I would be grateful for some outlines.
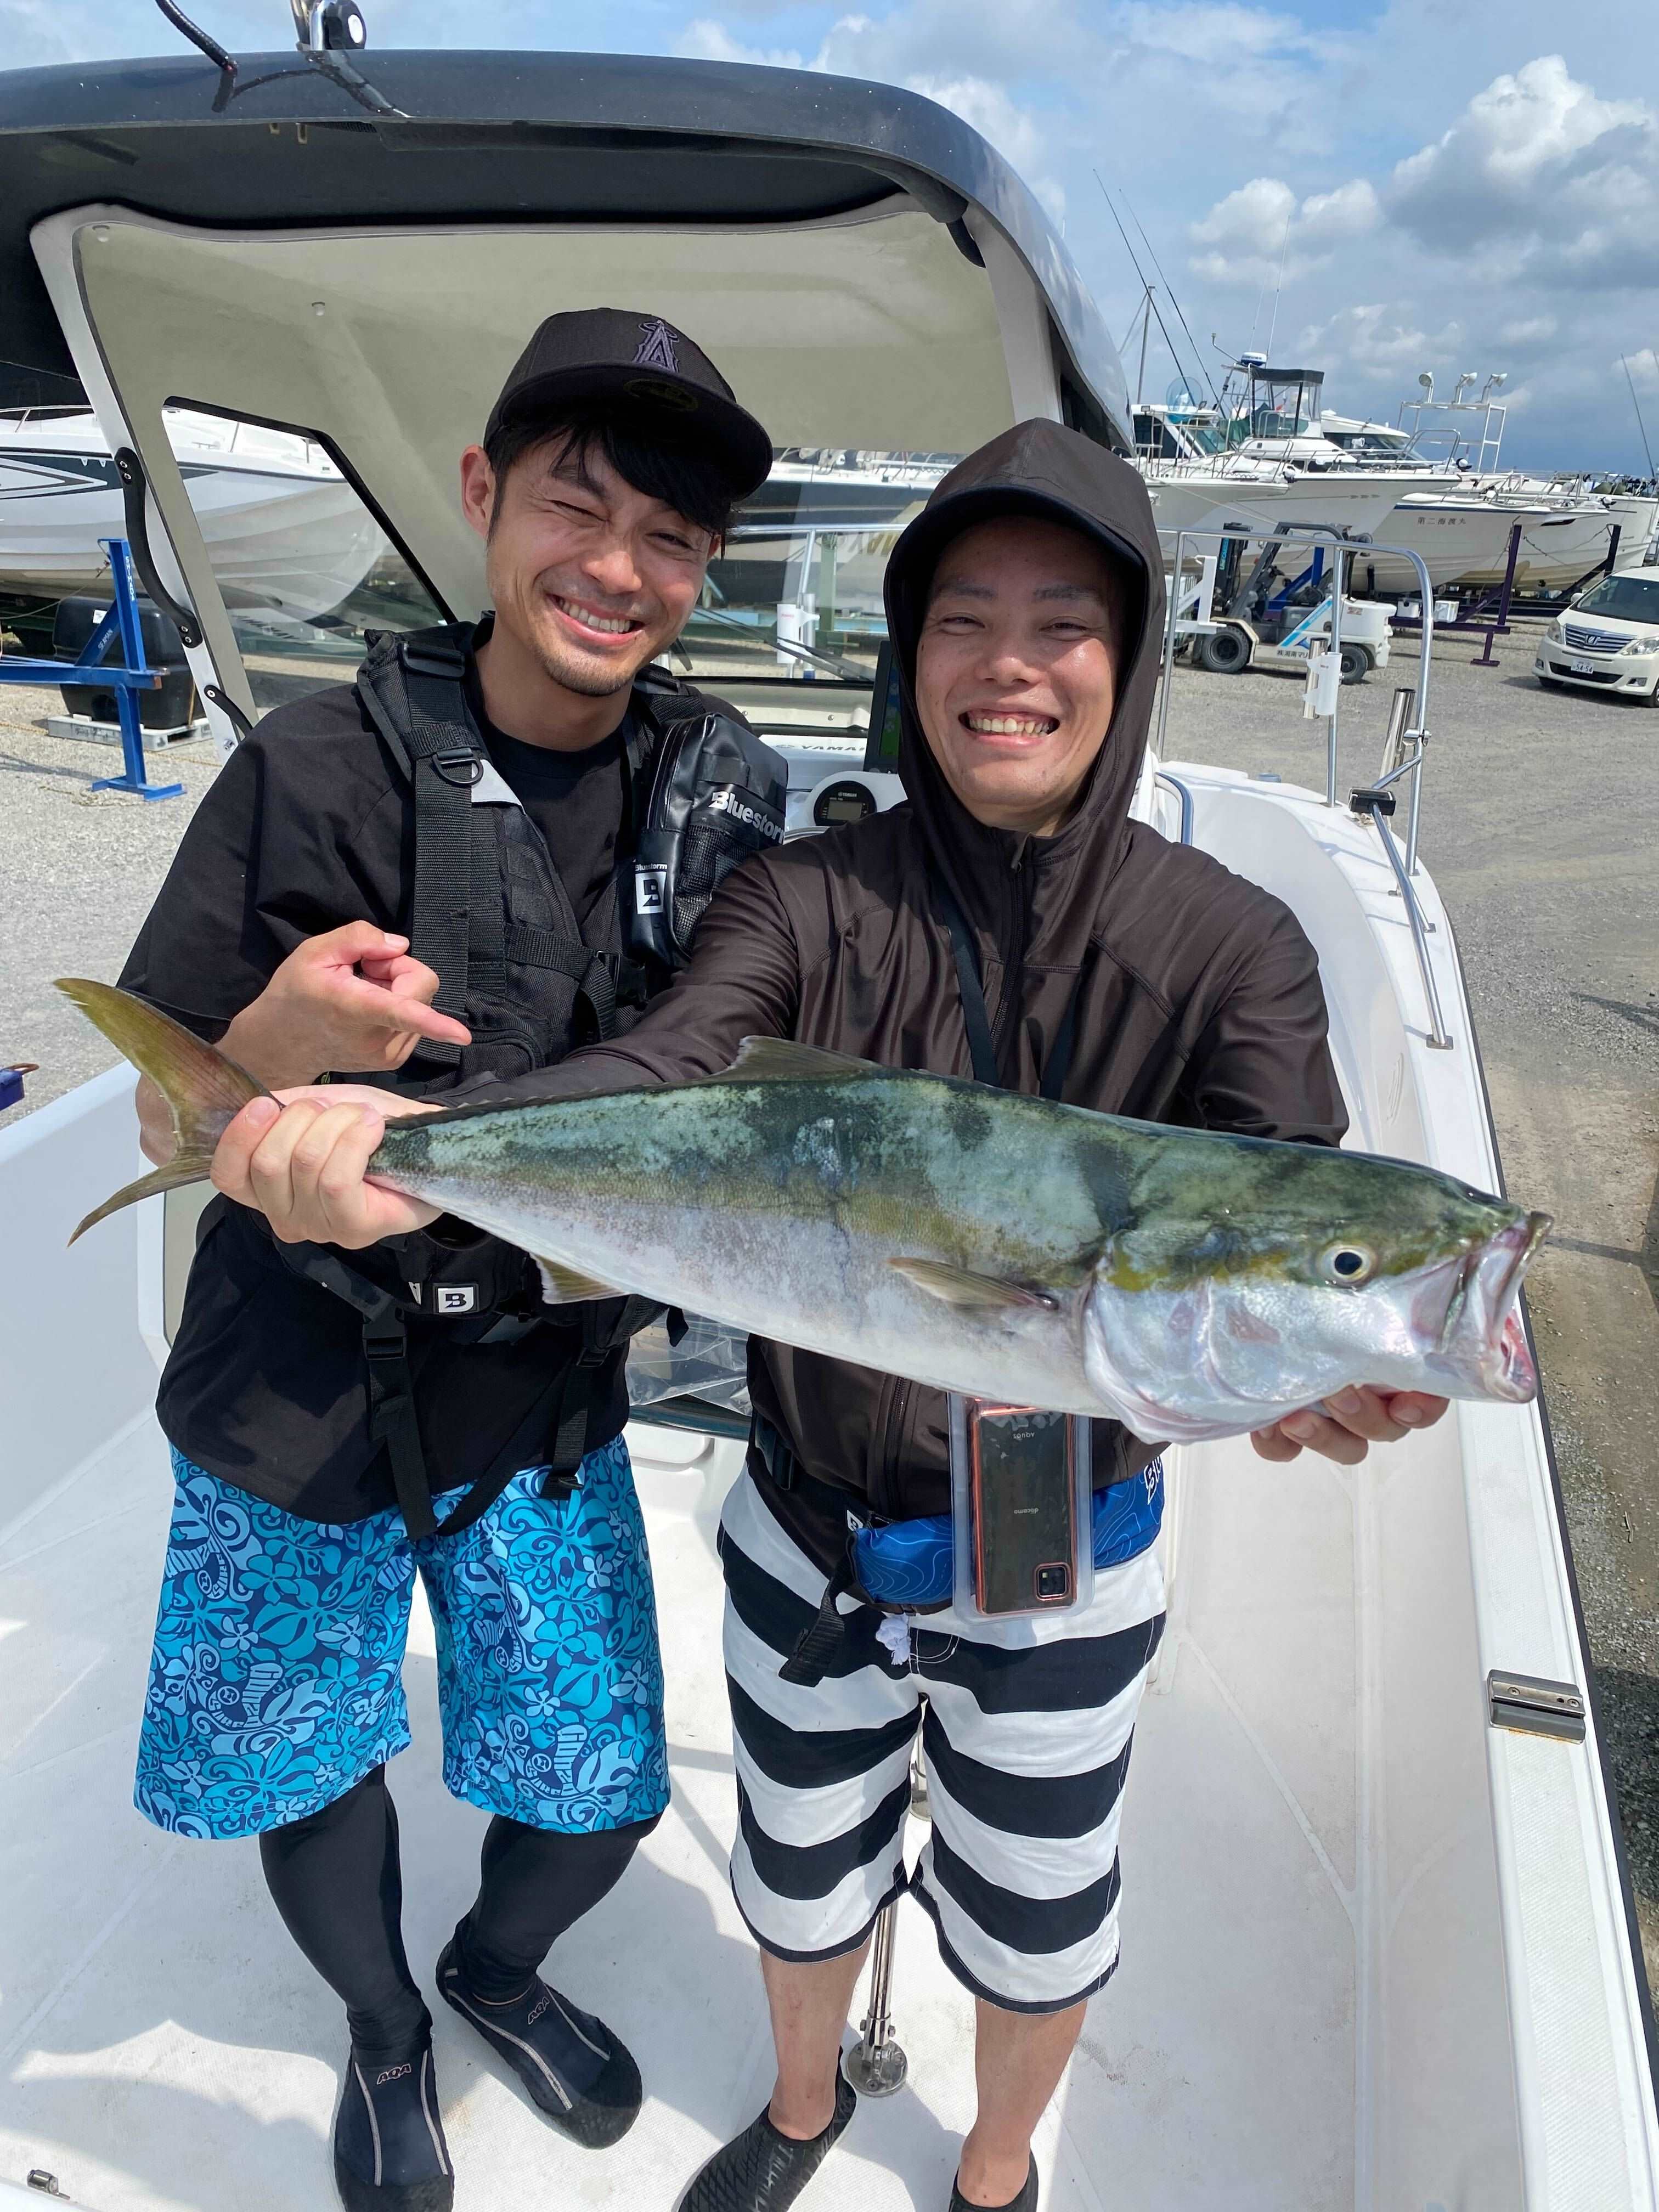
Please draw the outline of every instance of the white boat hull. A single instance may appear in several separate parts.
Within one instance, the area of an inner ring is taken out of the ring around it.
[[[1503,577],[1512,524],[1521,517],[1497,509],[1488,502],[1424,498],[1403,501],[1393,508],[1379,537],[1389,544],[1410,548],[1423,557],[1435,587]],[[1396,554],[1361,552],[1352,562],[1356,588],[1400,596],[1420,593],[1421,581],[1414,565]]]
[[[264,608],[304,621],[331,611],[354,591],[386,549],[386,538],[349,483],[334,471],[323,475],[194,454],[187,447],[179,456],[182,476],[222,596],[228,609]],[[125,535],[123,495],[102,438],[65,424],[64,436],[22,441],[0,425],[0,592],[56,599],[106,587],[108,566],[100,539]]]
[[[1290,479],[1189,471],[1176,464],[1165,470],[1154,464],[1144,469],[1166,562],[1173,560],[1178,532],[1199,532],[1239,527],[1260,530],[1265,537],[1284,524],[1311,525],[1344,532],[1353,537],[1380,537],[1399,494],[1398,482],[1372,482],[1362,477],[1309,475]],[[1194,559],[1215,548],[1199,544],[1188,548]]]
[[[1612,543],[1612,531],[1622,519],[1599,507],[1591,510],[1570,508],[1563,512],[1525,514],[1516,574],[1517,585],[1524,588],[1557,590],[1573,584],[1606,560]],[[1470,570],[1463,580],[1478,585],[1501,581],[1504,564],[1501,556],[1496,563]],[[1626,536],[1621,530],[1620,548],[1625,548]]]

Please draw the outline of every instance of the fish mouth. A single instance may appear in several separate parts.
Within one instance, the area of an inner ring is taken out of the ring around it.
[[[1553,1224],[1552,1216],[1533,1212],[1468,1255],[1458,1269],[1440,1332],[1435,1360],[1478,1386],[1483,1395],[1507,1402],[1528,1402],[1536,1395],[1539,1378],[1516,1304],[1522,1277]]]

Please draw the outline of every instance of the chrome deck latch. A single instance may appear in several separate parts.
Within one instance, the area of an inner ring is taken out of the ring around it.
[[[1487,1676],[1488,1718],[1491,1726],[1576,1742],[1583,1742],[1586,1734],[1586,1710],[1583,1697],[1571,1683],[1494,1669]]]

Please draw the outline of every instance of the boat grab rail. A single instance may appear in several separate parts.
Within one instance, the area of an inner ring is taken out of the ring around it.
[[[1226,542],[1297,541],[1329,549],[1333,560],[1328,654],[1340,659],[1347,556],[1358,550],[1393,554],[1410,562],[1419,576],[1422,612],[1414,721],[1402,732],[1401,742],[1413,748],[1406,758],[1366,788],[1351,794],[1350,811],[1371,822],[1380,837],[1405,907],[1430,1018],[1429,1044],[1438,1050],[1452,1048],[1429,957],[1427,927],[1412,882],[1417,872],[1423,769],[1429,735],[1427,714],[1434,623],[1433,592],[1425,559],[1412,547],[1349,538],[1329,526],[1286,524],[1271,532],[1237,526],[1212,529],[1182,529],[1176,532],[1164,645],[1155,753],[1161,761],[1164,747],[1181,596],[1180,585],[1189,543],[1219,547]],[[1326,805],[1337,806],[1340,686],[1328,724]],[[1403,865],[1388,819],[1397,805],[1389,786],[1410,777],[1409,812]],[[1182,842],[1191,823],[1185,816]],[[1176,781],[1158,771],[1159,781]]]
[[[1161,768],[1154,773],[1155,784],[1176,795],[1179,806],[1178,842],[1183,845],[1191,845],[1194,841],[1194,804],[1190,786]]]
[[[1447,1030],[1429,956],[1425,923],[1396,841],[1386,817],[1394,811],[1395,799],[1380,785],[1352,793],[1349,803],[1352,812],[1371,821],[1377,830],[1405,907],[1430,1015],[1429,1046],[1435,1049],[1451,1049],[1452,1040]],[[1405,763],[1387,780],[1393,781],[1407,772],[1412,763]]]

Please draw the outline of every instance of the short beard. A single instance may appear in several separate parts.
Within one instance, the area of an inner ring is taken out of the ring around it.
[[[565,690],[578,696],[596,698],[610,697],[620,691],[631,689],[638,672],[637,667],[618,678],[606,675],[580,672],[538,641],[533,647],[538,662],[550,679]]]

